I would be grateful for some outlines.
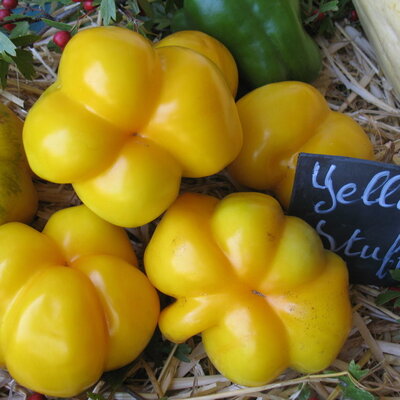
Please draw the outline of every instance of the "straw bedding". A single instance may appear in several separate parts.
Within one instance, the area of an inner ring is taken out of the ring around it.
[[[161,398],[210,400],[223,398],[300,399],[307,387],[313,396],[322,399],[331,399],[341,398],[340,379],[348,376],[349,363],[353,360],[362,368],[370,371],[356,385],[367,393],[381,399],[400,399],[400,310],[376,305],[374,301],[383,288],[357,285],[350,288],[354,315],[354,326],[339,356],[325,373],[307,376],[288,370],[273,382],[265,386],[256,388],[244,388],[233,384],[217,372],[206,357],[199,337],[192,338],[182,347],[163,341],[161,335],[157,335],[141,358],[124,370],[106,377],[92,389],[92,398],[143,399],[156,399]],[[336,32],[330,39],[318,38],[318,42],[324,57],[324,70],[315,85],[327,99],[331,108],[346,113],[357,121],[370,136],[378,160],[400,165],[400,103],[378,66],[374,51],[359,28],[345,20],[336,25]],[[26,81],[15,71],[11,71],[7,89],[0,92],[2,102],[8,104],[22,119],[43,90],[55,80],[59,55],[48,50],[46,44],[53,32],[49,30],[41,42],[34,45],[33,52],[38,73],[34,81]],[[33,225],[38,229],[42,228],[51,214],[59,209],[80,203],[71,186],[54,184],[35,179],[40,198],[40,207]],[[222,197],[229,193],[243,189],[232,182],[224,171],[216,175],[201,179],[183,179],[182,191],[200,192]],[[0,370],[0,398],[24,399],[29,392],[15,384],[5,372]],[[129,234],[140,260],[147,242],[156,225],[157,221],[145,226],[129,230]],[[121,382],[119,386],[111,385],[112,382]],[[87,393],[79,397],[87,399]],[[183,357],[173,356],[184,353]]]

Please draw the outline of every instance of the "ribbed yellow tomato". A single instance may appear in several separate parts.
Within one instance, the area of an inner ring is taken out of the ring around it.
[[[351,324],[351,308],[348,291],[348,273],[344,262],[340,257],[324,249],[316,232],[302,220],[284,215],[277,201],[272,197],[259,193],[234,193],[221,200],[209,196],[187,193],[178,198],[161,220],[145,252],[145,268],[151,282],[161,291],[178,300],[162,311],[159,323],[162,333],[173,342],[183,342],[193,335],[201,333],[207,354],[220,372],[239,384],[254,386],[264,384],[276,377],[288,366],[307,374],[326,368],[336,357],[348,334]]]
[[[159,312],[159,305],[157,293],[144,274],[136,266],[136,257],[125,231],[102,220],[83,205],[59,211],[50,218],[42,233],[26,225],[14,222],[0,226],[0,365],[6,367],[14,378],[21,384],[37,392],[58,397],[70,397],[76,395],[95,383],[104,371],[121,367],[135,359],[148,343],[156,326]]]
[[[233,58],[224,47],[202,33],[190,32],[160,43],[155,47],[145,38],[130,30],[117,27],[99,27],[81,31],[67,44],[61,59],[58,79],[41,97],[29,112],[24,129],[24,144],[29,162],[34,172],[45,179],[59,183],[72,183],[81,200],[93,211],[103,218],[117,225],[134,227],[144,224],[159,216],[174,200],[178,193],[181,177],[200,177],[216,173],[233,161],[240,149],[242,142],[241,126],[232,93],[237,85],[236,67]]]
[[[303,152],[352,157],[364,159],[373,159],[373,147],[367,135],[359,125],[347,115],[336,112],[330,110],[324,97],[313,86],[301,82],[289,81],[266,85],[251,92],[238,101],[237,105],[243,129],[243,146],[238,156],[229,168],[231,175],[239,182],[249,187],[260,190],[269,190],[275,193],[285,208],[289,205],[295,175],[298,153]]]
[[[191,49],[205,56],[218,66],[225,78],[233,96],[235,97],[236,95],[238,83],[238,70],[234,58],[227,48],[220,42],[211,36],[199,31],[179,31],[164,38],[154,46],[157,48],[172,46],[178,46]]]

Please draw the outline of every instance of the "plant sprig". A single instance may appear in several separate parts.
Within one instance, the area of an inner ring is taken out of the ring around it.
[[[97,15],[103,25],[117,24],[136,31],[151,39],[163,37],[171,32],[171,22],[174,15],[183,5],[184,0],[93,0],[93,10],[85,12],[83,2],[68,0],[47,1],[43,0],[34,0],[27,2],[20,2],[12,14],[0,20],[0,85],[5,88],[10,65],[14,65],[26,79],[32,79],[35,75],[35,65],[30,49],[36,41],[41,40],[49,29],[67,30],[72,36],[81,28],[97,20]],[[300,0],[300,6],[303,22],[307,30],[312,33],[331,34],[334,29],[334,21],[347,15],[352,8],[351,0]],[[61,52],[63,49],[50,40],[47,47],[51,50]],[[89,14],[91,18],[85,18]]]
[[[332,35],[335,29],[335,21],[351,16],[354,11],[354,7],[351,0],[321,0],[317,1],[313,0],[301,0],[301,12],[303,23],[307,30],[313,35],[320,34],[328,36]]]
[[[400,309],[400,269],[395,269],[389,271],[393,280],[399,282],[399,286],[393,286],[386,289],[381,293],[377,297],[375,301],[377,305],[381,306],[384,305],[388,305],[395,309]]]

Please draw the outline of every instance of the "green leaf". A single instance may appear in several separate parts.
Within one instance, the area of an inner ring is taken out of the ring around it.
[[[45,8],[44,7],[46,4],[52,2],[48,0],[30,0],[30,3],[34,4],[38,4],[41,8]]]
[[[23,75],[26,79],[32,79],[35,75],[35,69],[33,63],[33,57],[31,52],[26,50],[18,49],[16,51],[16,55],[13,59],[18,69]]]
[[[160,18],[157,22],[156,28],[159,30],[162,30],[170,26],[171,22],[172,21],[168,18]]]
[[[136,15],[140,13],[140,8],[137,0],[128,0],[128,5],[135,16]]]
[[[369,369],[361,369],[361,368],[353,359],[349,364],[348,370],[353,377],[357,380],[359,380],[369,373]]]
[[[104,24],[109,25],[111,21],[116,19],[116,7],[115,0],[102,0],[100,4],[100,14]]]
[[[13,58],[11,57],[13,56],[11,56],[6,53],[2,53],[1,55],[0,53],[0,58],[6,62],[10,64],[13,64],[14,62]]]
[[[52,41],[49,41],[47,44],[47,48],[52,51],[56,51],[54,52],[61,53],[62,51],[62,49]]]
[[[175,352],[174,356],[180,360],[181,361],[186,362],[190,362],[190,360],[187,356],[191,353],[192,349],[191,348],[188,344],[184,343],[180,344],[179,344]]]
[[[344,376],[339,378],[339,385],[343,393],[343,399],[348,400],[375,400],[376,398],[369,392],[355,385],[355,383],[348,376]],[[353,360],[349,363],[348,370],[352,377],[359,380],[369,373],[369,369],[361,369],[361,367]]]
[[[14,45],[16,43],[12,40],[19,37],[24,36],[29,32],[29,25],[28,21],[21,21],[23,22],[18,22],[14,25],[16,25],[9,35],[9,38],[13,41]]]
[[[9,66],[10,64],[7,62],[3,60],[0,60],[0,83],[2,88],[4,89],[6,86],[7,82],[7,78]]]
[[[94,400],[106,400],[105,397],[100,394],[91,392],[88,392],[86,393],[88,398]]]
[[[16,47],[15,45],[4,33],[0,32],[0,54],[10,54],[8,55],[15,56],[16,54]]]
[[[40,36],[39,35],[29,34],[27,35],[21,36],[14,38],[12,38],[12,42],[18,47],[22,47],[27,46],[35,42],[40,39]]]
[[[318,33],[323,35],[328,36],[332,35],[335,29],[333,20],[330,18],[324,18],[321,23]]]
[[[400,293],[399,291],[389,290],[385,290],[385,291],[381,293],[377,296],[376,301],[375,301],[377,305],[382,305],[387,303],[392,300],[400,297]]]
[[[77,23],[70,32],[71,34],[71,36],[74,36],[77,32],[78,34],[79,27]]]
[[[144,11],[145,15],[152,18],[153,16],[154,18],[154,13],[152,8],[148,0],[138,0],[139,5],[142,9]]]
[[[113,392],[119,389],[130,374],[131,374],[132,368],[135,368],[137,361],[136,360],[123,367],[118,369],[105,372],[102,377],[102,380],[106,382],[107,386],[110,387],[111,391]]]
[[[319,12],[324,13],[331,11],[338,11],[338,0],[333,0],[321,5],[319,9]]]
[[[398,298],[397,299],[394,304],[394,308],[396,308],[400,307],[400,297]]]
[[[303,383],[303,384],[299,386],[298,390],[295,394],[290,397],[290,399],[295,400],[307,400],[312,397],[312,391],[310,387],[307,383]]]
[[[42,21],[48,25],[55,28],[60,29],[58,30],[71,31],[73,28],[73,26],[66,23],[55,21],[49,19],[43,18]]]
[[[31,16],[25,14],[21,14],[13,13],[11,15],[4,18],[4,21],[10,21],[14,22],[20,19],[27,20],[33,20],[37,19],[37,17]]]
[[[167,0],[165,6],[165,11],[168,13],[172,13],[176,11],[176,7],[175,2],[174,0]]]
[[[339,385],[342,391],[344,400],[376,400],[376,397],[374,396],[369,392],[356,386],[350,379],[350,378],[346,376],[344,377],[340,377],[339,380]]]
[[[393,269],[395,270],[390,270],[390,273],[393,279],[400,281],[400,269]]]

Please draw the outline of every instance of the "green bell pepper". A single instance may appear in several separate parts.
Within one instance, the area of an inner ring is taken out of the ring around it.
[[[296,80],[310,82],[318,76],[321,68],[321,58],[319,50],[315,42],[304,30],[300,16],[299,0],[185,0],[183,8],[175,15],[172,26],[174,30],[196,29],[205,32],[219,40],[231,51],[238,65],[240,79],[250,90],[268,83],[289,80]]]

